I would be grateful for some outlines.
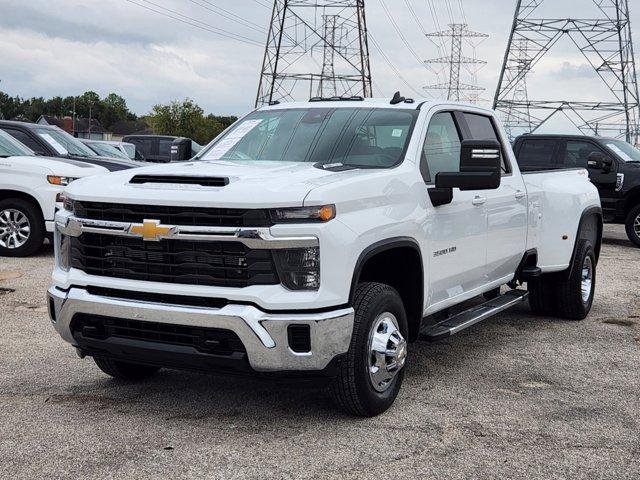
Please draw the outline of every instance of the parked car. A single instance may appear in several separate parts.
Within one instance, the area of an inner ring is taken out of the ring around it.
[[[36,156],[34,152],[16,140],[10,135],[0,129],[0,256],[23,257],[34,253],[42,246],[45,236],[53,232],[55,211],[63,206],[61,196],[63,189],[76,179],[109,171],[102,167],[67,159]]]
[[[640,247],[640,151],[625,141],[611,138],[568,135],[527,135],[516,138],[514,149],[521,169],[525,172],[571,168],[587,168],[591,180],[598,189],[601,199],[605,223],[625,224],[627,236],[635,245]]]
[[[116,171],[138,167],[144,164],[126,159],[100,156],[76,138],[56,126],[42,125],[23,122],[0,120],[0,129],[11,135],[38,155],[73,159],[104,167],[110,171]]]
[[[171,161],[182,161],[190,159],[198,153],[203,147],[192,140],[187,139],[190,143],[190,148],[178,158],[172,156],[172,147],[175,141],[181,141],[186,140],[180,137],[161,135],[130,135],[123,137],[123,142],[135,144],[136,149],[143,155],[146,161],[160,163],[167,163]]]
[[[114,141],[95,140],[83,139],[81,141],[92,149],[97,155],[114,156],[111,154],[116,154],[120,157],[142,162],[146,161],[143,155],[137,150],[135,145],[130,143]]]
[[[106,374],[138,381],[165,367],[272,376],[319,377],[327,379],[338,403],[352,415],[375,416],[390,407],[399,392],[408,362],[408,343],[421,337],[431,340],[443,339],[527,299],[535,313],[575,320],[586,318],[592,306],[602,229],[599,195],[582,168],[522,175],[506,136],[492,111],[456,103],[414,102],[396,95],[393,100],[329,100],[262,107],[242,119],[190,161],[84,179],[67,187],[68,202],[56,218],[59,249],[48,300],[54,329],[83,356],[91,356]],[[464,303],[483,294],[490,300],[479,306]],[[463,311],[449,316],[448,308],[456,306]]]

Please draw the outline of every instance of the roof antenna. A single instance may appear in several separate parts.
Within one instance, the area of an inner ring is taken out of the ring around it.
[[[405,97],[401,96],[400,92],[398,90],[394,95],[390,103],[391,105],[395,105],[401,103],[405,101]]]

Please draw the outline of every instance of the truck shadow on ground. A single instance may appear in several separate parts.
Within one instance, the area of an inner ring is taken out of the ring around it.
[[[332,402],[327,387],[316,383],[247,377],[233,377],[178,371],[165,369],[146,382],[135,384],[109,379],[94,367],[95,375],[91,375],[94,381],[77,383],[67,395],[51,397],[52,403],[73,404],[73,408],[114,409],[119,412],[142,417],[151,417],[153,422],[175,421],[180,422],[218,421],[234,428],[268,429],[270,423],[296,423],[304,417],[307,426],[316,422],[320,424],[332,419],[342,419],[346,417]],[[457,371],[461,375],[469,375],[478,365],[478,359],[486,357],[488,351],[499,349],[512,338],[557,322],[532,316],[525,305],[514,309],[507,315],[499,315],[447,340],[434,343],[420,341],[411,345],[410,356],[403,389],[397,403],[402,402],[402,395],[413,395],[410,390],[428,388]],[[84,369],[88,368],[89,359],[85,359]]]

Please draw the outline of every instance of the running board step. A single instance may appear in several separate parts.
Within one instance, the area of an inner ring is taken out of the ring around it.
[[[450,317],[443,321],[434,325],[422,328],[420,333],[421,337],[429,341],[436,341],[452,335],[470,327],[475,324],[493,316],[515,305],[526,301],[528,297],[528,292],[523,290],[510,290],[503,295]]]

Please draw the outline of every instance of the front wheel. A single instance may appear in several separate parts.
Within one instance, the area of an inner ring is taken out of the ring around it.
[[[385,411],[393,404],[402,384],[407,353],[407,320],[405,310],[399,294],[390,286],[379,283],[363,283],[357,286],[354,300],[355,318],[350,348],[331,387],[334,398],[344,410],[353,415],[365,417],[375,416]]]
[[[631,210],[627,216],[625,223],[625,227],[628,237],[635,245],[640,247],[640,204]]]
[[[18,198],[11,198],[0,201],[0,256],[13,257],[26,257],[35,253],[43,245],[45,233],[45,226],[43,217],[39,207],[26,200]]]

